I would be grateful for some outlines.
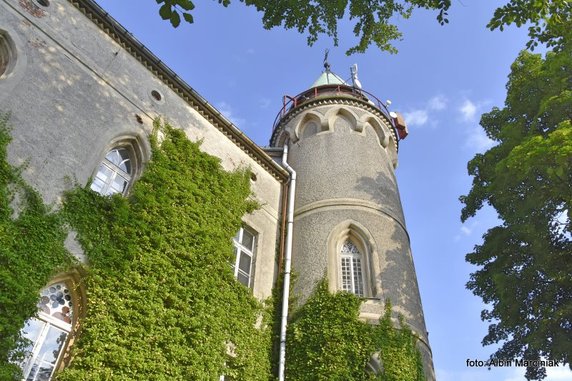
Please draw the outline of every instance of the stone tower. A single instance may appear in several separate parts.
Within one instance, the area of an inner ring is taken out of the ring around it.
[[[332,72],[326,62],[325,70],[312,86],[298,96],[285,98],[284,106],[275,123],[271,141],[272,147],[282,147],[287,143],[289,150],[288,161],[297,173],[292,254],[292,267],[297,276],[293,291],[299,303],[304,303],[320,280],[327,276],[330,291],[346,290],[364,298],[359,318],[373,322],[377,321],[383,312],[384,301],[389,298],[395,311],[401,313],[411,328],[420,337],[419,346],[423,359],[427,381],[435,379],[430,349],[409,241],[394,171],[397,165],[398,134],[405,135],[405,126],[398,114],[390,113],[376,97],[364,91],[354,75],[353,83],[349,84]]]

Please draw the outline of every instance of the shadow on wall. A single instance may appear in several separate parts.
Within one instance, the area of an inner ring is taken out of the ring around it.
[[[405,227],[405,222],[400,200],[398,188],[395,177],[393,173],[378,172],[376,177],[363,176],[358,179],[354,188],[357,190],[369,195],[371,200],[381,206],[384,211]]]
[[[101,49],[91,52],[103,66],[93,65],[92,61],[78,45],[80,38],[87,39],[90,29],[85,27],[71,30],[70,22],[76,13],[72,5],[62,6],[52,3],[44,9],[42,18],[36,22],[37,15],[29,10],[30,0],[22,0],[18,5],[14,4],[14,10],[20,13],[22,20],[10,19],[11,13],[6,13],[7,23],[12,23],[13,33],[20,36],[13,59],[28,63],[14,69],[22,72],[17,84],[0,103],[0,110],[12,113],[13,139],[10,149],[10,161],[18,165],[27,164],[24,174],[27,180],[40,189],[47,203],[55,201],[66,186],[64,176],[77,178],[80,183],[85,183],[92,174],[107,151],[111,141],[121,135],[146,136],[151,129],[151,121],[142,110],[151,99],[145,102],[135,93],[142,89],[141,82],[128,76],[126,66],[134,60],[118,46],[99,35],[91,36],[91,40],[102,40]],[[0,93],[3,85],[11,86],[0,79]],[[66,40],[58,41],[59,36],[65,36]],[[55,16],[64,21],[56,23]]]
[[[382,291],[381,300],[390,299],[394,308],[395,313],[401,313],[404,317],[406,322],[411,326],[413,330],[424,335],[426,334],[426,329],[414,264],[409,245],[409,239],[405,231],[395,223],[390,240],[394,243],[392,247],[387,250],[379,250],[381,268],[376,280],[381,286]]]

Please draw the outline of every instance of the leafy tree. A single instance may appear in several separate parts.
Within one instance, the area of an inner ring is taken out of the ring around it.
[[[572,3],[568,0],[528,1],[516,0],[512,0],[503,6],[496,9],[493,17],[487,26],[492,30],[498,29],[503,30],[504,26],[515,23],[519,27],[528,23],[532,24],[528,27],[530,40],[527,44],[527,48],[532,49],[540,43],[545,43],[549,47],[554,47],[555,50],[560,50],[564,45],[565,41],[570,39],[570,29],[572,29]]]
[[[488,333],[483,340],[483,345],[503,343],[492,357],[508,359],[519,358],[532,359],[547,358],[571,364],[572,356],[572,72],[572,44],[568,38],[556,51],[547,53],[545,58],[523,50],[512,66],[504,109],[495,108],[482,116],[481,123],[487,135],[498,144],[483,154],[477,154],[468,164],[469,175],[474,176],[472,188],[467,196],[460,197],[464,205],[461,217],[463,221],[472,216],[487,203],[496,209],[502,224],[489,230],[484,236],[484,241],[466,256],[467,261],[480,267],[471,277],[466,286],[489,305],[481,314],[483,320],[491,322]],[[529,367],[526,373],[527,379],[543,379],[546,375],[545,369]]]
[[[365,51],[374,42],[381,50],[393,53],[397,52],[391,41],[401,39],[402,34],[390,19],[396,15],[404,19],[409,18],[413,9],[417,7],[438,11],[437,19],[442,24],[447,23],[447,12],[451,4],[451,0],[306,0],[239,0],[246,5],[254,7],[263,14],[263,25],[267,29],[282,25],[287,29],[293,28],[302,33],[308,32],[307,42],[312,45],[321,33],[333,38],[334,44],[338,44],[337,24],[349,11],[349,18],[357,20],[353,29],[355,36],[360,38],[358,44],[348,50],[347,54]],[[156,0],[161,6],[159,12],[162,18],[170,21],[175,28],[181,23],[181,14],[186,21],[192,23],[193,18],[190,12],[195,8],[192,0]],[[230,4],[232,0],[217,0],[225,7]]]
[[[338,44],[337,23],[348,13],[351,20],[357,20],[353,29],[354,35],[359,38],[358,44],[348,50],[346,54],[363,53],[373,42],[380,50],[396,53],[396,48],[392,45],[392,41],[401,39],[402,34],[391,20],[395,15],[407,20],[415,7],[438,11],[437,19],[440,24],[448,23],[447,14],[452,0],[277,0],[273,1],[259,0],[239,0],[246,5],[254,7],[263,14],[263,25],[267,29],[282,25],[287,29],[293,28],[308,35],[307,40],[309,45],[313,44],[321,33],[334,39],[334,45]],[[563,42],[563,32],[571,28],[572,16],[572,3],[568,0],[527,1],[519,0],[510,0],[507,4],[497,9],[487,27],[493,30],[503,28],[514,23],[519,27],[530,22],[529,32],[530,40],[526,46],[532,49],[539,43],[545,43],[550,47],[560,47]],[[193,23],[191,12],[194,8],[193,0],[156,0],[160,7],[159,13],[162,18],[170,21],[175,28],[181,23],[181,14],[185,21]],[[217,0],[226,8],[232,0]]]

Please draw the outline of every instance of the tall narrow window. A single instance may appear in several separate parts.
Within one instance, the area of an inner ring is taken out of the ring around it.
[[[342,246],[340,254],[341,266],[340,265],[341,273],[341,285],[343,291],[347,291],[361,297],[364,297],[364,285],[362,265],[362,255],[359,250],[351,241],[347,240]]]
[[[233,240],[235,255],[235,260],[232,266],[235,277],[243,284],[248,287],[251,287],[252,281],[252,263],[254,255],[256,235],[254,232],[242,227]]]
[[[103,161],[100,165],[91,185],[91,189],[103,195],[111,195],[116,193],[125,194],[132,179],[132,165],[131,154],[127,148],[119,147],[120,148],[115,148],[108,152]]]
[[[24,381],[46,381],[50,380],[62,354],[67,338],[72,327],[73,311],[72,296],[65,282],[59,282],[44,288],[40,293],[38,317],[29,319],[22,331],[22,335],[31,341],[26,351],[28,354],[22,365]]]

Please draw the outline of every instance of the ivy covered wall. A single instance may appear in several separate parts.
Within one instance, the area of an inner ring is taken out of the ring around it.
[[[39,194],[23,182],[20,176],[21,169],[12,168],[6,161],[7,147],[10,141],[10,136],[7,124],[7,115],[0,115],[0,380],[8,380],[19,379],[20,369],[17,364],[22,357],[22,352],[26,343],[20,338],[20,331],[25,321],[37,312],[38,293],[58,272],[65,271],[73,265],[74,261],[65,249],[63,243],[66,235],[61,214],[52,212],[43,202]],[[18,208],[18,213],[14,211],[14,206]]]
[[[77,189],[67,194],[63,208],[66,219],[78,233],[79,240],[89,260],[89,274],[86,280],[88,304],[78,341],[74,344],[71,364],[58,376],[58,380],[135,380],[139,379],[168,380],[216,380],[223,374],[246,380],[267,380],[270,375],[269,351],[271,335],[264,306],[251,295],[251,291],[235,281],[229,263],[233,254],[231,239],[240,228],[242,216],[257,207],[249,198],[249,174],[244,170],[230,173],[222,170],[218,159],[201,152],[199,144],[190,142],[182,131],[166,126],[163,130],[164,140],[159,144],[155,135],[151,137],[152,157],[141,178],[136,181],[129,197],[102,197],[87,189]]]
[[[86,314],[80,323],[70,355],[71,362],[56,378],[61,381],[99,380],[218,380],[222,373],[235,380],[272,380],[272,345],[273,307],[269,301],[264,305],[254,298],[249,290],[234,279],[229,263],[233,254],[231,238],[241,226],[241,217],[258,207],[250,199],[248,170],[229,172],[222,170],[218,159],[201,152],[200,144],[189,141],[182,131],[165,126],[162,131],[163,139],[159,145],[155,133],[151,138],[152,158],[128,196],[103,197],[86,188],[76,188],[65,195],[63,207],[55,213],[43,204],[40,195],[21,180],[18,171],[6,162],[6,148],[10,140],[5,117],[1,117],[0,125],[0,380],[19,380],[19,369],[15,362],[25,344],[18,334],[25,321],[36,313],[38,293],[56,275],[81,265],[65,250],[63,243],[69,228],[75,231],[88,259],[82,280],[87,296]],[[390,306],[379,325],[369,325],[358,320],[360,299],[348,293],[330,294],[323,282],[311,299],[292,316],[289,328],[287,355],[287,380],[368,380],[423,381],[423,372],[413,333],[406,327],[392,328]],[[380,352],[382,371],[377,377],[365,371],[372,354]]]
[[[292,317],[288,332],[288,344],[286,368],[287,379],[299,381],[340,380],[424,381],[425,377],[420,353],[416,347],[417,338],[399,317],[399,327],[394,327],[391,316],[391,304],[386,302],[384,315],[377,324],[370,324],[359,320],[359,311],[362,300],[355,295],[345,292],[332,294],[328,291],[327,280],[318,284],[314,293],[308,300]],[[375,353],[378,357],[378,365],[371,369],[368,364]]]

